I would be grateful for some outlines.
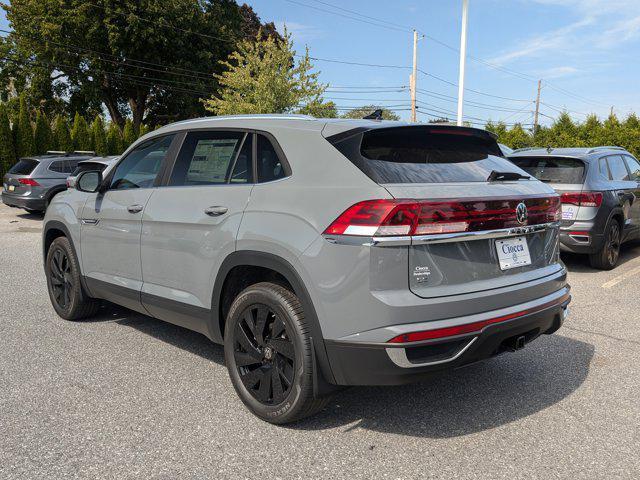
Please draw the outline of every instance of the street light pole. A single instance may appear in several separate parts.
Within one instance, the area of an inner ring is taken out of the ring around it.
[[[466,55],[467,32],[468,16],[468,0],[463,0],[462,23],[461,37],[459,73],[458,92],[457,124],[457,125],[462,127],[463,121],[464,84],[465,77]]]
[[[417,121],[416,112],[416,102],[417,60],[417,51],[418,33],[414,28],[413,33],[413,62],[412,73],[410,77],[411,104],[411,122],[415,123]]]

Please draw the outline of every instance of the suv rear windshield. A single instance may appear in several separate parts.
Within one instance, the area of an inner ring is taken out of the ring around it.
[[[39,163],[37,160],[29,159],[20,159],[18,163],[14,165],[11,169],[7,172],[11,174],[22,175],[29,175],[35,168]]]
[[[410,126],[374,129],[340,140],[329,139],[340,151],[373,180],[380,184],[483,182],[487,181],[492,171],[524,173],[504,158],[494,138],[485,132],[479,130],[449,127]]]
[[[555,157],[511,157],[510,160],[531,175],[544,182],[564,184],[579,184],[583,181],[585,170],[585,165],[581,160],[569,158]]]

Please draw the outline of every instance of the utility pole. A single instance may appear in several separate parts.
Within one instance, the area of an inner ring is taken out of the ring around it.
[[[417,121],[416,114],[416,91],[417,69],[417,51],[418,33],[414,28],[413,33],[413,62],[412,73],[410,76],[410,83],[411,105],[411,122],[415,123]]]
[[[466,55],[467,32],[468,16],[468,0],[463,0],[462,22],[461,39],[460,54],[459,77],[458,94],[457,125],[462,127],[463,121],[464,84],[465,75]]]
[[[542,84],[542,80],[538,80],[537,96],[535,104],[534,125],[533,129],[534,135],[538,128],[539,109],[540,103],[540,99]]]

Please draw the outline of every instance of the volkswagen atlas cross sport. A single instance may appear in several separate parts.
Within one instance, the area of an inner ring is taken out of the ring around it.
[[[562,213],[560,236],[561,250],[576,253],[589,255],[590,263],[594,268],[610,270],[618,263],[621,243],[640,238],[640,162],[624,149],[619,147],[597,147],[593,148],[529,148],[516,151],[508,158],[529,174],[550,185],[561,195]]]
[[[401,384],[519,348],[540,335],[554,333],[563,322],[570,298],[565,269],[558,255],[559,195],[502,157],[493,134],[473,128],[420,125],[371,120],[336,120],[297,116],[242,116],[198,119],[176,123],[147,134],[130,147],[106,176],[94,170],[79,174],[75,188],[56,196],[44,219],[43,252],[49,294],[55,311],[64,319],[77,320],[95,315],[100,298],[198,332],[224,346],[225,362],[238,396],[255,415],[272,423],[292,422],[320,410],[339,386]]]

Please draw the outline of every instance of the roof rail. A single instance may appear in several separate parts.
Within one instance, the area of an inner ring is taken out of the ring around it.
[[[603,150],[613,150],[626,151],[626,149],[622,147],[616,146],[599,146],[597,147],[593,147],[588,150],[587,153],[588,154]]]
[[[54,154],[65,155],[69,152],[64,151],[52,150],[48,150],[47,149],[46,154]]]
[[[95,151],[83,150],[75,150],[71,153],[76,154],[87,155],[91,155],[95,156],[96,155]]]

